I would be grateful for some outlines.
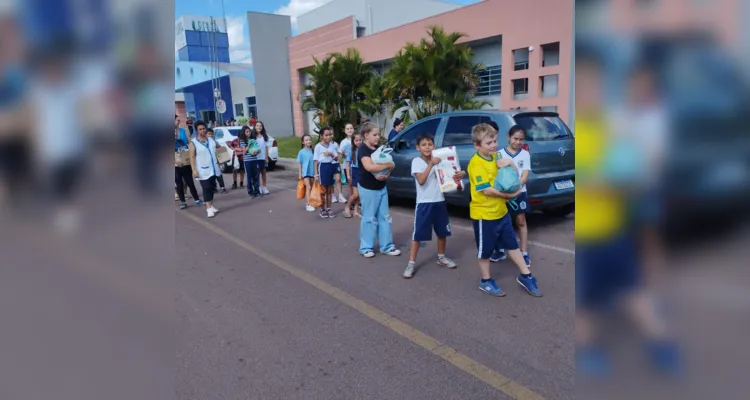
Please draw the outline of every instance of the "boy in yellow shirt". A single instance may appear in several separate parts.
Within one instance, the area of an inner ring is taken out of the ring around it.
[[[472,220],[478,251],[478,263],[481,271],[480,290],[494,296],[505,296],[505,294],[496,284],[490,273],[490,258],[495,248],[504,248],[511,259],[519,269],[520,273],[516,280],[531,295],[537,297],[543,296],[536,279],[532,276],[519,248],[505,201],[515,198],[521,193],[521,189],[514,193],[503,193],[493,187],[498,168],[514,166],[512,160],[497,159],[497,131],[488,124],[479,124],[472,128],[472,140],[477,152],[470,160],[467,170],[471,186],[470,216]]]

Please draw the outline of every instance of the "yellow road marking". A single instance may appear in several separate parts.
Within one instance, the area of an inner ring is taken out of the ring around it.
[[[482,381],[514,399],[521,400],[545,400],[542,396],[521,385],[464,354],[448,346],[402,321],[303,270],[292,265],[265,251],[242,240],[213,224],[192,214],[186,213],[179,213],[199,224],[218,235],[230,241],[305,282],[354,309],[433,354],[443,359],[459,369]]]

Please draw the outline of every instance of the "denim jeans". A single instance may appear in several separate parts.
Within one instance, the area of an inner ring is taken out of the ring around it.
[[[265,161],[252,160],[250,161],[245,161],[244,163],[246,174],[247,184],[247,188],[248,194],[255,195],[260,195],[260,163]]]
[[[394,248],[392,232],[392,220],[389,210],[388,193],[386,188],[379,190],[368,190],[358,185],[360,199],[362,207],[362,217],[360,231],[360,255],[375,248],[375,240],[376,232],[381,252],[387,252]]]

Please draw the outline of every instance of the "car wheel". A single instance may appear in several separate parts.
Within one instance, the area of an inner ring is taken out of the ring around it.
[[[571,203],[564,206],[556,208],[543,210],[545,214],[556,217],[565,217],[574,212],[575,210],[575,203]]]
[[[268,166],[268,170],[273,171],[275,169],[277,161],[271,160],[269,160]]]

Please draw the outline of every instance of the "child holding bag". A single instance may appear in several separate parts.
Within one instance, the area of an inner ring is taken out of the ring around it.
[[[312,148],[312,139],[310,135],[306,134],[301,138],[301,149],[298,153],[297,159],[299,172],[299,177],[304,183],[305,189],[306,211],[314,213],[315,209],[310,203],[310,192],[312,188],[315,175],[314,156]]]
[[[335,176],[338,172],[338,145],[333,140],[333,132],[331,127],[322,127],[320,133],[320,141],[316,146],[314,152],[314,167],[316,174],[314,179],[322,185],[323,197],[323,204],[319,216],[322,218],[335,218],[335,214],[331,210],[332,199],[334,192]]]

